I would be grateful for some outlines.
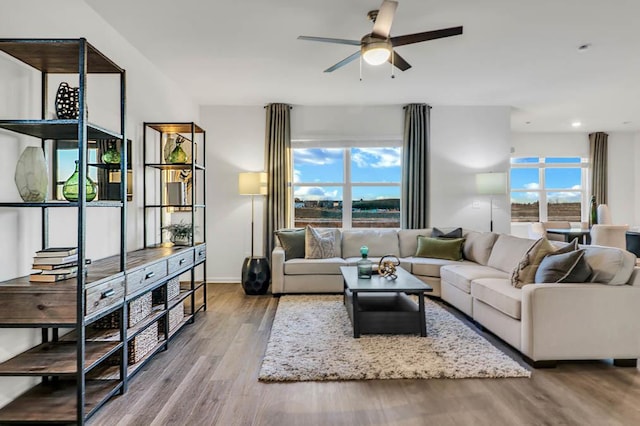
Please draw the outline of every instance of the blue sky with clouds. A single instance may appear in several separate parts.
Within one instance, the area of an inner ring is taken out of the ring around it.
[[[544,169],[544,173],[545,189],[550,190],[557,189],[561,191],[547,192],[547,201],[552,203],[563,202],[581,202],[581,192],[575,191],[581,189],[581,175],[582,171],[579,166],[580,158],[551,158],[544,161],[548,164],[559,163],[577,163],[575,167],[559,167],[555,168],[551,167]],[[538,168],[512,168],[510,175],[510,184],[512,189],[527,190],[536,190],[541,188],[541,185]],[[538,192],[511,192],[511,202],[524,203],[536,202],[539,198]],[[521,159],[525,161],[513,161],[516,163],[525,163],[534,161],[526,161],[528,159]],[[537,163],[538,158],[532,159],[533,160]]]
[[[345,150],[341,148],[300,148],[293,151],[294,169],[294,183],[312,184],[317,183],[341,183],[345,181],[344,170],[344,164]],[[399,183],[401,178],[401,147],[391,148],[351,148],[351,182],[356,183]],[[294,186],[294,196],[305,200],[316,199],[325,199],[342,200],[342,186],[314,185],[312,186]],[[370,186],[363,187],[353,186],[353,200],[364,199],[400,198],[400,187]]]

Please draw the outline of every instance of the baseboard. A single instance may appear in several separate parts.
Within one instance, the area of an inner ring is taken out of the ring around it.
[[[230,283],[235,284],[235,283],[239,284],[241,283],[241,279],[238,275],[238,277],[222,277],[208,278],[206,279],[207,283],[218,284],[226,284]]]

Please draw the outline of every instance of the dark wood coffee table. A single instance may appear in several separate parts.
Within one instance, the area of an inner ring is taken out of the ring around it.
[[[344,279],[344,303],[352,323],[354,332],[354,338],[358,338],[362,334],[419,334],[423,337],[427,336],[426,327],[424,297],[424,293],[434,291],[431,287],[400,267],[397,268],[397,278],[393,281],[375,274],[369,279],[358,279],[356,266],[344,266],[340,268]],[[418,296],[418,304],[407,295],[414,294]]]

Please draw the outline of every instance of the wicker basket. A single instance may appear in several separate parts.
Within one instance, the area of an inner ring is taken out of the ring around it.
[[[152,294],[150,292],[128,303],[128,322],[127,320],[128,327],[132,327],[148,316],[152,313]],[[118,328],[120,327],[119,318],[119,313],[116,311],[94,322],[93,326],[94,328],[105,329]]]
[[[170,309],[167,314],[166,318],[168,318],[169,324],[169,330],[170,332],[180,325],[184,318],[185,307],[183,302]],[[161,318],[160,327],[161,332],[164,331],[164,324],[165,318]]]
[[[146,329],[128,342],[128,364],[134,364],[138,362],[158,344],[158,323],[155,323]]]
[[[162,286],[157,289],[153,292],[153,305],[164,304],[164,295],[166,290],[167,296],[167,300],[170,300],[178,296],[180,292],[180,284],[179,277],[175,277],[168,281],[167,280],[166,286]]]

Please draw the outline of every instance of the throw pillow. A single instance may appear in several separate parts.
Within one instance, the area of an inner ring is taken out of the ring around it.
[[[553,252],[554,248],[548,240],[544,238],[541,238],[526,252],[512,272],[511,277],[511,285],[517,288],[521,288],[526,284],[534,283],[536,271],[538,268],[544,257]]]
[[[571,241],[571,242],[564,246],[559,248],[549,255],[553,255],[566,253],[577,250],[578,248],[578,241],[579,240],[575,239]]]
[[[305,258],[305,229],[296,229],[294,230],[280,230],[275,233],[285,253],[285,260],[296,258]]]
[[[335,257],[335,242],[334,233],[332,230],[321,232],[309,225],[307,225],[305,229],[305,259],[321,259]]]
[[[457,228],[450,231],[446,233],[439,229],[435,227],[432,230],[432,232],[431,237],[436,238],[447,238],[445,239],[461,238],[463,237],[462,230],[462,228]]]
[[[587,282],[592,272],[590,267],[584,259],[584,249],[564,253],[546,256],[542,261],[536,273],[535,278],[535,283],[564,283],[575,282],[573,283]]]
[[[463,238],[449,239],[441,239],[422,236],[418,236],[418,245],[415,257],[425,257],[457,261],[462,259],[462,249],[465,240]]]

